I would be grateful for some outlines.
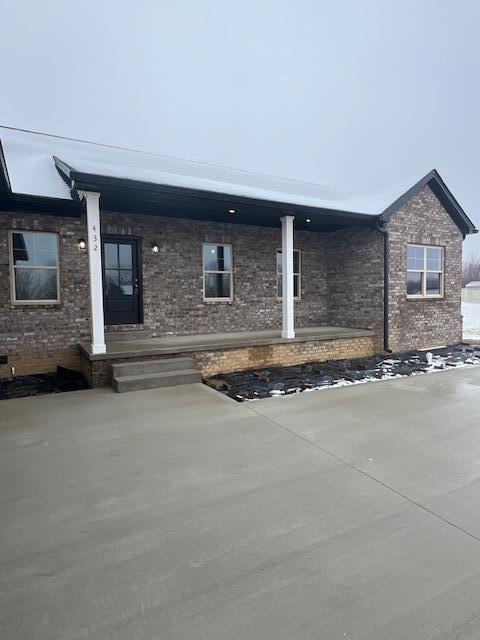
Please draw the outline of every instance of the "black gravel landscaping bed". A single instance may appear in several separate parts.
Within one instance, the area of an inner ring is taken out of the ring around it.
[[[463,366],[480,365],[480,345],[470,345],[460,344],[428,351],[412,351],[388,355],[377,355],[372,357],[355,359],[331,360],[324,362],[314,362],[302,365],[252,370],[217,375],[205,380],[205,384],[240,402],[313,390],[336,387],[378,380],[410,376]]]
[[[0,400],[64,392],[80,390],[90,388],[82,374],[76,371],[70,370],[59,366],[54,374],[37,374],[25,376],[17,376],[0,380]]]

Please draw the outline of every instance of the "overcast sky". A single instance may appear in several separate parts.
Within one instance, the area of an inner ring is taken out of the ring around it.
[[[436,167],[474,222],[480,226],[480,192],[478,186],[478,159],[480,144],[480,0],[155,0],[0,0],[2,30],[0,37],[1,73],[0,124],[20,127],[315,182],[346,195],[376,190],[411,177],[413,182]],[[465,252],[480,251],[480,234],[466,241]]]

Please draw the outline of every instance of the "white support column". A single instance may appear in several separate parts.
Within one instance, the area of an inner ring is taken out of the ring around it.
[[[294,320],[294,286],[293,263],[293,226],[294,216],[286,215],[281,218],[282,228],[282,330],[281,337],[290,339],[295,337]]]
[[[101,253],[100,216],[99,202],[100,194],[93,192],[83,192],[79,194],[85,198],[87,219],[88,239],[89,276],[90,290],[91,326],[92,341],[91,346],[92,354],[101,354],[106,353],[106,348],[104,330],[103,283]]]

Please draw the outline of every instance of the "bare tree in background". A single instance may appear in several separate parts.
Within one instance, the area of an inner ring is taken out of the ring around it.
[[[480,253],[475,253],[470,256],[464,260],[463,264],[462,275],[462,286],[465,287],[465,285],[473,281],[480,281]]]

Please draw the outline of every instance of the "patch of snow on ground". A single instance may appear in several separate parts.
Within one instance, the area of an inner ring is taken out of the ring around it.
[[[463,339],[480,340],[480,304],[474,303],[462,302],[463,328]]]
[[[313,391],[317,391],[355,385],[407,377],[407,376],[389,371],[393,364],[401,361],[388,360],[384,360],[381,365],[384,375],[380,378],[368,376],[363,379],[353,381],[341,379],[336,381],[330,385],[323,385],[301,390],[301,389],[296,390],[294,394],[303,393],[307,393]],[[425,365],[425,371],[412,372],[411,377],[444,371],[453,368],[464,368],[480,366],[480,353],[474,354],[469,358],[462,362],[458,361],[453,364],[448,357],[430,354],[432,356],[431,362]],[[271,391],[269,395],[272,397],[286,396],[285,391]],[[257,399],[247,399],[247,401],[257,401]],[[480,337],[480,328],[478,334]]]
[[[324,362],[314,362],[284,367],[280,366],[269,369],[259,369],[220,374],[204,381],[208,385],[240,402],[257,400],[269,397],[280,397],[298,393],[343,387],[372,382],[439,372],[454,368],[462,368],[480,366],[480,344],[468,344],[464,343],[425,351],[414,351],[392,354],[387,358],[377,355],[351,360],[347,359],[331,360]]]

